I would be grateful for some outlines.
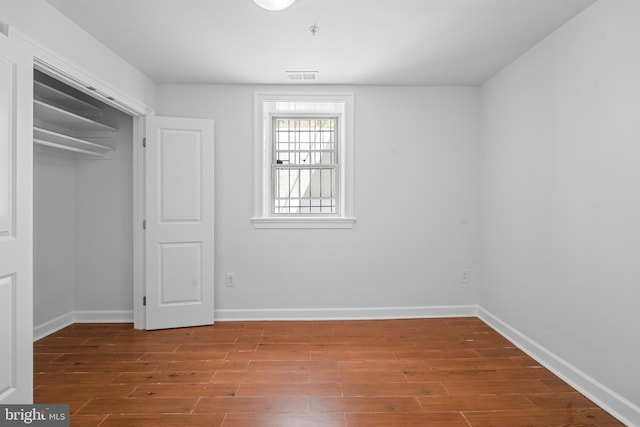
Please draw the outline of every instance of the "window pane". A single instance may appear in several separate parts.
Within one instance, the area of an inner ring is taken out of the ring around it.
[[[334,167],[318,168],[302,168],[280,167],[276,166],[274,176],[275,181],[274,190],[274,214],[306,214],[313,213],[332,214],[336,213],[335,184],[335,171]]]
[[[324,198],[333,198],[333,186],[334,182],[333,177],[333,169],[321,169],[320,172],[320,196]]]
[[[333,164],[337,163],[336,148],[336,118],[313,119],[285,118],[279,118],[274,121],[274,160],[283,162],[287,161],[291,164],[298,165]]]

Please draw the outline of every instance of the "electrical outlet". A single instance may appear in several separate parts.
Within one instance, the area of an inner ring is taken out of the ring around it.
[[[236,273],[226,273],[226,286],[229,287],[235,287],[236,285]]]
[[[459,283],[462,284],[469,284],[470,282],[471,270],[469,269],[461,269],[459,273]]]

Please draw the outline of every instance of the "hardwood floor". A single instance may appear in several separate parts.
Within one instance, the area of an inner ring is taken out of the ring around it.
[[[560,426],[622,426],[619,422],[523,353],[477,318],[434,319],[367,321],[249,322],[218,323],[213,326],[148,332],[134,330],[131,324],[75,324],[34,343],[34,403],[70,403],[71,426],[247,426],[251,427],[374,426]]]

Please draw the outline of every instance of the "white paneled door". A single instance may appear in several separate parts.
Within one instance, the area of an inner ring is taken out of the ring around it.
[[[214,129],[212,120],[160,117],[149,117],[147,121],[145,162],[146,174],[146,329],[157,329],[214,324],[214,148],[213,141]]]
[[[0,33],[0,404],[32,403],[33,387],[33,375],[32,371],[33,349],[32,255],[33,251],[32,238],[32,101],[33,69],[32,58],[20,50],[8,39]]]

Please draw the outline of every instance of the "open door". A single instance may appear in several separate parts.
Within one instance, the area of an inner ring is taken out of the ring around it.
[[[146,226],[146,330],[213,324],[214,318],[214,136],[213,120],[160,117],[149,117],[147,121],[145,158]]]
[[[0,34],[0,344],[0,404],[31,404],[33,399],[33,287],[32,198],[33,194],[32,177],[33,66],[31,57],[14,45],[12,41]]]

